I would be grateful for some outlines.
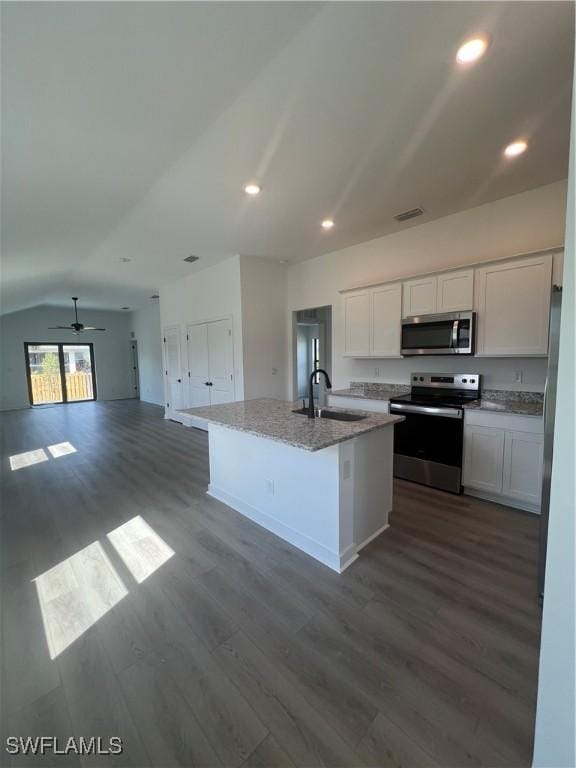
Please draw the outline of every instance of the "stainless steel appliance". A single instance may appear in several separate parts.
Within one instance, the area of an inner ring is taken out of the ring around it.
[[[554,433],[559,346],[562,288],[558,286],[553,286],[551,298],[548,355],[548,366],[544,398],[544,449],[540,525],[539,560],[538,586],[540,597],[543,597],[544,587],[549,514]]]
[[[403,356],[424,355],[470,355],[474,353],[475,313],[469,311],[463,312],[417,316],[405,318],[402,322],[401,345],[401,352]]]
[[[395,425],[394,440],[394,476],[460,494],[462,489],[463,424],[464,420],[463,405],[480,397],[480,374],[470,374],[412,373],[411,378],[411,393],[390,399],[390,413],[404,415],[406,420]]]

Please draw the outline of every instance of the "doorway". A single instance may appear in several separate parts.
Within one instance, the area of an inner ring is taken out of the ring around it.
[[[325,369],[331,377],[332,319],[332,306],[327,306],[293,311],[293,362],[294,378],[293,387],[298,399],[308,399],[309,380],[312,373],[320,368]],[[318,399],[319,388],[324,386],[320,380],[320,375],[314,378],[315,395]]]
[[[90,401],[96,399],[96,386],[93,343],[45,343],[47,344],[26,342],[24,346],[30,405],[39,405]]]

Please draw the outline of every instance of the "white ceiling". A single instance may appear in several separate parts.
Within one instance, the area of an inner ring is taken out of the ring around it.
[[[142,306],[160,285],[237,253],[298,261],[566,177],[575,8],[568,2],[228,3],[31,3],[2,3],[2,312],[43,303],[68,304],[70,295],[80,295],[84,307]],[[465,71],[454,65],[454,53],[461,41],[476,32],[489,33],[493,44],[484,59]],[[519,135],[529,137],[529,152],[512,162],[502,162],[501,147]],[[397,224],[392,215],[419,205],[426,215],[408,224]],[[241,190],[250,179],[263,184],[260,197],[248,199]],[[318,225],[328,215],[337,221],[328,234]],[[181,260],[193,252],[201,258],[193,267]]]

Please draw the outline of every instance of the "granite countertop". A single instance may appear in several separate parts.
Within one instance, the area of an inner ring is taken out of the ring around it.
[[[493,400],[482,397],[480,400],[474,401],[464,405],[462,408],[472,410],[485,410],[491,412],[541,417],[543,414],[543,404],[536,402],[525,402],[517,400]]]
[[[523,415],[541,417],[543,414],[543,394],[535,392],[512,391],[504,390],[483,390],[482,395],[480,400],[474,401],[463,406],[465,409],[482,410],[499,413]]]
[[[377,429],[383,428],[403,420],[403,417],[363,412],[358,412],[366,418],[356,422],[346,422],[317,418],[313,420],[304,415],[291,412],[301,404],[266,398],[196,408],[184,409],[178,413],[203,419],[209,422],[310,451],[317,451]],[[329,410],[340,411],[345,409],[331,407]]]
[[[380,383],[368,383],[352,382],[349,388],[337,390],[328,390],[327,394],[334,396],[348,397],[362,399],[379,400],[386,401],[395,396],[408,393],[411,389],[408,385]]]

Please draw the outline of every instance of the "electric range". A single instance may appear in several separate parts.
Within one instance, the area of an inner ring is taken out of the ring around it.
[[[412,373],[410,393],[390,398],[390,413],[406,416],[405,420],[395,425],[394,448],[394,476],[455,493],[462,493],[463,425],[463,405],[479,398],[481,391],[480,374]]]

